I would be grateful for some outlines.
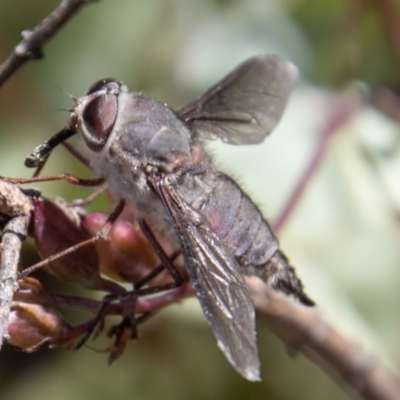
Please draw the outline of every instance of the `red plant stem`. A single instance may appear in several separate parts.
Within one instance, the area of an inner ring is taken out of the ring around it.
[[[23,289],[15,293],[13,300],[26,303],[53,305],[84,310],[96,315],[102,304],[102,300],[98,300],[81,297],[43,292],[38,293],[27,291]],[[181,287],[169,291],[165,294],[150,298],[140,297],[136,302],[135,313],[138,314],[155,312],[175,302],[194,295],[193,290],[189,282],[185,282]],[[120,315],[127,308],[132,307],[131,298],[122,299],[117,303],[108,305],[106,315]]]
[[[360,109],[360,102],[352,100],[350,105],[347,101],[335,112],[329,118],[321,133],[312,157],[309,163],[306,167],[300,179],[283,209],[273,224],[273,231],[278,232],[287,221],[289,217],[293,212],[310,181],[320,165],[325,155],[331,140],[341,127],[348,123]]]

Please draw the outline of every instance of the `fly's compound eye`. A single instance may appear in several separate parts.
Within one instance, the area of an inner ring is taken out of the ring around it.
[[[86,96],[93,97],[85,106],[82,112],[82,121],[85,141],[89,148],[94,151],[100,151],[104,146],[114,126],[118,112],[118,97],[121,84],[120,82],[113,80],[101,80],[93,85],[89,90]]]

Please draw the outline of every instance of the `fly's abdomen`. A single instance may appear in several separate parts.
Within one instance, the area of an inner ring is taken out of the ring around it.
[[[213,191],[207,195],[207,201],[201,211],[213,229],[229,248],[235,256],[241,260],[244,264],[257,266],[265,264],[275,254],[278,249],[278,243],[266,221],[263,219],[259,210],[249,198],[238,186],[233,180],[226,176],[221,174],[215,178],[211,185]]]
[[[242,275],[254,275],[259,277],[273,288],[289,295],[293,295],[306,305],[314,304],[303,291],[303,285],[296,275],[294,270],[289,264],[287,259],[279,249],[279,244],[270,227],[263,218],[259,210],[250,199],[237,185],[234,181],[224,175],[214,181],[213,189],[202,211],[213,229],[234,254],[240,266]]]

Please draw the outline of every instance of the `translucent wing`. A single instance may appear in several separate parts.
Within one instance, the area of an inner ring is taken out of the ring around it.
[[[260,364],[257,350],[255,326],[255,313],[253,304],[248,290],[235,259],[226,247],[205,222],[199,223],[199,214],[181,200],[174,188],[160,184],[156,189],[163,201],[174,222],[177,235],[179,239],[187,270],[207,320],[213,331],[219,346],[235,369],[247,379],[253,381],[260,380],[259,373]]]
[[[181,118],[190,126],[196,137],[207,139],[220,139],[225,142],[233,144],[249,144],[260,143],[272,131],[279,121],[286,106],[289,96],[293,89],[298,77],[297,68],[291,63],[276,56],[266,55],[262,55],[251,58],[243,63],[223,79],[209,89],[200,97],[177,112]]]

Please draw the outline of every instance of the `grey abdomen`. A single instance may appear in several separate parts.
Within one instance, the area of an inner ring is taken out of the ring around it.
[[[303,285],[297,277],[293,268],[288,264],[288,260],[279,249],[278,242],[269,225],[263,218],[261,213],[255,205],[233,180],[223,174],[213,177],[212,190],[208,194],[208,199],[203,205],[202,212],[217,235],[232,252],[237,260],[242,274],[257,276],[267,283],[273,288],[295,296],[303,303],[309,305],[314,304],[303,291]]]
[[[207,219],[213,229],[239,260],[244,264],[256,266],[265,264],[275,254],[278,249],[278,243],[271,230],[268,224],[263,218],[259,210],[244,192],[238,187],[236,183],[226,176],[221,174],[213,181],[213,189],[202,209],[202,213]]]

